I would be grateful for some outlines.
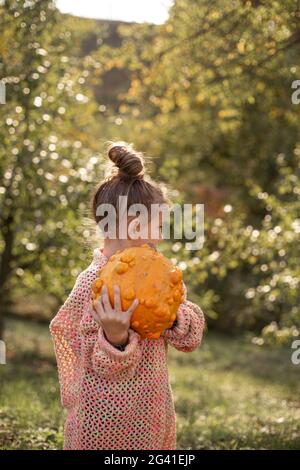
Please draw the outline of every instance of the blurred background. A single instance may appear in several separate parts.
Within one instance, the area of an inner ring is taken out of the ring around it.
[[[0,365],[0,449],[58,449],[62,447],[62,416],[53,348],[49,332],[49,322],[66,298],[78,275],[89,264],[96,241],[89,211],[89,202],[94,185],[104,176],[105,142],[110,139],[132,141],[149,159],[152,176],[167,186],[175,203],[205,203],[205,243],[200,251],[187,251],[183,241],[164,241],[161,250],[183,269],[189,298],[201,306],[206,315],[208,328],[202,348],[187,355],[170,350],[170,372],[178,418],[178,446],[182,449],[300,449],[299,366],[291,361],[293,341],[300,339],[299,278],[300,187],[299,182],[300,143],[300,97],[294,82],[300,79],[300,7],[297,1],[236,0],[112,1],[1,0],[0,5],[0,79],[6,90],[6,104],[0,104],[0,330],[7,349],[7,365]]]

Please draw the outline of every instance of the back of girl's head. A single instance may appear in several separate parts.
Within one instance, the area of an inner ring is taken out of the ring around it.
[[[92,204],[93,215],[97,224],[105,217],[102,215],[97,215],[97,210],[100,205],[107,204],[111,204],[115,209],[118,218],[119,200],[120,196],[127,196],[127,209],[134,204],[143,204],[147,209],[150,215],[152,204],[164,204],[168,202],[167,196],[157,183],[156,183],[147,175],[144,156],[141,152],[136,151],[132,145],[125,142],[110,142],[107,153],[109,158],[113,163],[111,172],[97,187],[93,195]]]

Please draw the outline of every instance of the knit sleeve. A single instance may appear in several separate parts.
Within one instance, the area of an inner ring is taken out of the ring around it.
[[[201,344],[205,321],[203,311],[195,304],[187,300],[180,305],[177,313],[176,324],[170,329],[165,330],[163,336],[166,340],[169,343],[179,350],[185,352],[190,352],[196,349]]]
[[[142,356],[142,344],[140,336],[133,330],[129,328],[129,337],[128,342],[123,351],[118,349],[108,342],[104,334],[102,327],[98,325],[91,314],[90,309],[87,309],[82,319],[80,326],[80,336],[84,363],[86,368],[92,370],[103,377],[110,380],[121,380],[125,378],[129,378],[133,376]]]
[[[80,374],[81,362],[81,347],[79,334],[79,325],[85,309],[89,303],[90,299],[90,287],[93,280],[96,276],[96,270],[88,268],[79,275],[71,292],[67,299],[56,315],[50,323],[50,330],[54,344],[55,353],[56,357],[60,384],[61,395],[61,399],[63,406],[67,407],[71,405],[76,398],[76,385],[78,382],[78,374]]]
[[[186,299],[187,292],[185,284],[184,287],[184,301],[178,308],[176,320],[172,328],[164,331],[163,336],[165,340],[177,349],[184,352],[190,352],[196,349],[201,344],[205,322],[204,314],[199,306]]]

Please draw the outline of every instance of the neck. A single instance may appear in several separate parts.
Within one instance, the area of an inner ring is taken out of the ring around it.
[[[123,250],[133,245],[131,240],[117,240],[119,239],[113,240],[109,239],[105,239],[104,242],[103,254],[108,258],[112,256],[113,254],[119,250]]]

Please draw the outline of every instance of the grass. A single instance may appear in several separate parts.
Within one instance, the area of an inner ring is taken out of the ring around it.
[[[300,367],[292,364],[290,360],[291,350],[287,348],[278,350],[262,349],[245,338],[232,339],[219,335],[208,333],[202,347],[193,353],[185,354],[170,348],[169,355],[170,374],[177,413],[178,441],[178,449],[300,449],[300,383],[299,379]],[[0,449],[61,449],[63,442],[63,414],[60,408],[58,383],[52,344],[47,326],[40,325],[19,320],[9,320],[7,327],[6,341],[7,347],[7,365],[0,367]]]

